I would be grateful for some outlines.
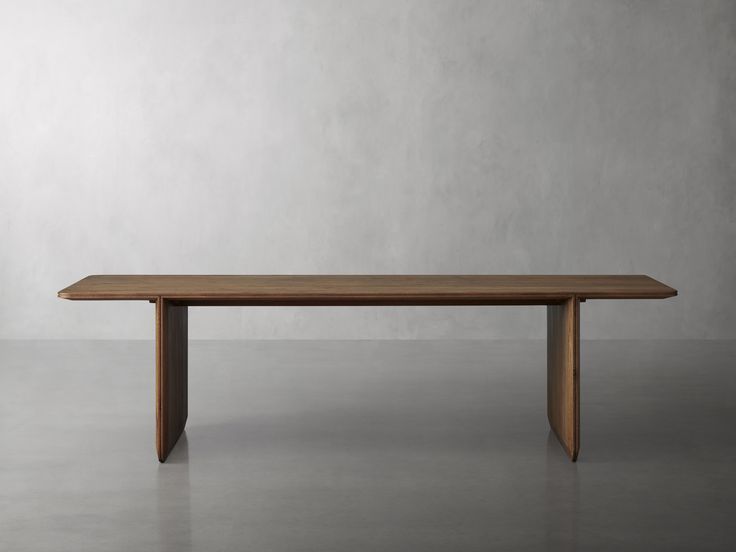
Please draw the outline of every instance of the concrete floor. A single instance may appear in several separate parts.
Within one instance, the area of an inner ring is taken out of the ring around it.
[[[165,465],[157,463],[154,448],[153,342],[0,342],[0,551],[118,550],[379,551],[594,550],[736,550],[736,342],[583,342],[582,347],[582,447],[578,464],[570,463],[547,427],[545,400],[545,342],[537,341],[192,342],[190,348],[190,401],[188,429]]]

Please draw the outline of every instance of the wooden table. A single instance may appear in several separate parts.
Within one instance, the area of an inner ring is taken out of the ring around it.
[[[211,275],[94,275],[85,278],[59,292],[58,297],[74,300],[147,300],[156,304],[156,444],[159,461],[164,462],[184,429],[187,418],[187,323],[189,306],[358,306],[427,305],[547,305],[547,408],[549,423],[571,460],[577,460],[580,445],[579,412],[579,377],[580,303],[588,299],[661,299],[677,295],[677,291],[647,276],[639,275],[604,276],[600,275],[569,276],[555,275],[514,276],[510,275],[381,275],[342,276],[326,275],[291,276],[277,275],[258,276]]]

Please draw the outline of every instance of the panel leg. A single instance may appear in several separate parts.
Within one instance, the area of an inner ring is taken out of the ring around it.
[[[560,304],[547,305],[547,403],[548,419],[552,429],[572,461],[577,459],[580,443],[579,416],[579,343],[580,339],[579,322],[579,301],[575,296]]]
[[[173,448],[184,429],[187,418],[187,403],[188,371],[187,361],[188,351],[188,307],[175,304],[159,296],[156,302],[156,444],[159,461],[164,462]]]

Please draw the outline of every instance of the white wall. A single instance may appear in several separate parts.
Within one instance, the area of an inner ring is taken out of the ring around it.
[[[583,306],[584,338],[736,338],[736,27],[734,1],[398,1],[113,1],[0,0],[0,338],[152,338],[154,308],[147,303],[74,303],[56,299],[56,291],[89,273],[647,273],[679,289],[681,296],[668,301],[588,302]],[[284,337],[540,337],[544,329],[543,308],[195,309],[190,318],[191,337],[255,338]]]

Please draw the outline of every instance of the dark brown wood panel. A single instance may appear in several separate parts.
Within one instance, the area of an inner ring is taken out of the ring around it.
[[[580,445],[579,412],[579,300],[574,296],[563,303],[547,306],[547,403],[549,424],[572,461],[577,459]]]
[[[383,305],[548,304],[560,302],[573,295],[583,299],[609,299],[664,298],[676,295],[676,290],[644,275],[580,275],[576,276],[548,275],[312,275],[231,276],[225,275],[98,275],[87,277],[59,292],[59,297],[75,300],[154,300],[158,297],[193,305]]]
[[[188,414],[188,307],[174,304],[162,298],[156,300],[156,444],[159,461],[164,462],[173,448],[184,429]]]

